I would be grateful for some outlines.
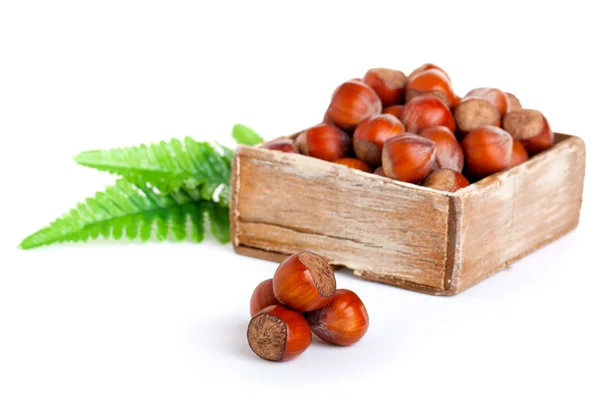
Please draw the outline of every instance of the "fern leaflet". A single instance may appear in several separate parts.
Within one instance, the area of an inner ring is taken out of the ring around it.
[[[26,249],[67,241],[85,241],[99,237],[119,239],[124,235],[128,238],[146,241],[151,238],[154,231],[157,240],[165,240],[171,235],[176,241],[181,241],[188,237],[194,242],[201,242],[204,238],[205,217],[208,218],[211,233],[221,243],[229,243],[229,208],[203,199],[199,189],[181,189],[165,196],[155,193],[153,189],[121,179],[113,186],[108,186],[104,192],[98,192],[94,198],[89,198],[46,227],[23,240],[20,247]],[[188,235],[188,225],[191,225],[191,231]]]
[[[164,195],[174,192],[182,188],[191,189],[200,187],[201,197],[206,200],[212,200],[216,190],[221,186],[228,186],[230,181],[232,151],[223,146],[202,142],[197,142],[191,138],[187,137],[182,141],[175,139],[165,142],[135,147],[120,148],[109,150],[89,151],[81,153],[75,157],[75,161],[81,165],[116,174],[141,187],[155,187]],[[220,195],[219,202],[223,205],[228,205],[229,199]]]
[[[240,124],[235,124],[232,130],[232,135],[235,141],[239,144],[251,145],[252,146],[263,142],[263,138],[250,128],[244,125]]]

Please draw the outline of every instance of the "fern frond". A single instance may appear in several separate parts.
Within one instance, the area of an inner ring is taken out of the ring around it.
[[[141,187],[148,186],[156,187],[162,194],[172,193],[182,188],[191,189],[201,187],[202,199],[211,200],[216,189],[222,185],[229,185],[231,166],[232,151],[222,146],[193,140],[187,136],[182,142],[176,139],[166,142],[162,141],[154,144],[108,150],[90,151],[81,153],[75,157],[75,161],[81,165],[116,174]],[[227,206],[229,198],[222,204]]]
[[[53,223],[23,240],[19,247],[26,249],[67,241],[85,241],[99,237],[120,239],[123,235],[130,239],[149,240],[154,232],[157,240],[164,240],[171,236],[179,242],[187,237],[194,242],[201,242],[204,238],[204,224],[207,217],[212,235],[221,243],[226,243],[230,240],[229,229],[228,208],[202,198],[200,191],[196,189],[181,189],[169,195],[156,194],[153,189],[121,179],[113,186],[107,187],[104,192],[98,192],[94,198],[88,198]],[[188,225],[191,225],[191,231],[188,235]]]
[[[235,124],[232,130],[232,135],[235,141],[239,144],[251,145],[255,145],[264,142],[263,138],[250,128],[244,125],[240,124]]]
[[[230,166],[234,156],[234,150],[233,150],[228,147],[224,146],[217,143],[214,143],[214,145],[217,149],[219,151],[222,153],[222,157],[225,162]]]

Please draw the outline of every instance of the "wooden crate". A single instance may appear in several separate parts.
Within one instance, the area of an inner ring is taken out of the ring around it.
[[[323,256],[333,265],[351,268],[358,277],[431,294],[453,295],[460,292],[509,265],[514,261],[566,234],[578,225],[581,204],[585,166],[585,144],[579,137],[556,133],[556,143],[552,148],[509,170],[490,176],[455,193],[448,193],[393,180],[302,155],[278,152],[256,147],[240,146],[235,153],[232,177],[231,231],[234,248],[240,254],[276,261],[303,250],[310,250]]]

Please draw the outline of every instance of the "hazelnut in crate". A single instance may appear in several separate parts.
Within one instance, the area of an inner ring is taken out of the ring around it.
[[[350,268],[360,277],[432,294],[456,294],[574,229],[579,221],[585,165],[585,144],[578,137],[553,132],[545,115],[539,110],[522,107],[518,98],[498,88],[475,88],[461,97],[455,93],[449,75],[435,64],[424,64],[407,76],[399,70],[380,68],[368,70],[363,78],[345,81],[335,89],[322,121],[298,133],[256,146],[239,146],[235,155],[232,170],[231,236],[237,253],[278,261],[306,249],[316,252],[333,265]]]

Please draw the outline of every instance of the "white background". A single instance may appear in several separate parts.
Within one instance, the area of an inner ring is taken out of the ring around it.
[[[597,399],[600,353],[598,232],[600,64],[597,56],[600,33],[591,2],[482,2],[430,1],[341,3],[309,2],[49,1],[0,1],[0,211],[0,399],[175,399],[220,398],[230,393],[246,398],[335,398],[342,396],[417,398],[547,398]],[[346,272],[338,272],[338,286],[352,289],[362,297],[371,315],[371,328],[361,343],[349,348],[327,347],[317,340],[299,359],[286,363],[269,363],[256,358],[245,342],[249,296],[257,283],[273,274],[276,264],[235,255],[230,245],[220,246],[211,237],[201,244],[102,242],[60,245],[25,252],[17,249],[20,240],[114,180],[111,176],[75,165],[71,158],[80,151],[138,144],[187,135],[233,145],[229,133],[234,122],[248,124],[267,138],[295,132],[321,119],[334,87],[379,65],[409,71],[425,62],[436,62],[448,71],[459,95],[477,86],[495,86],[518,95],[525,106],[543,110],[555,131],[579,135],[587,142],[588,162],[582,217],[579,229],[454,298],[438,298],[361,280]]]

